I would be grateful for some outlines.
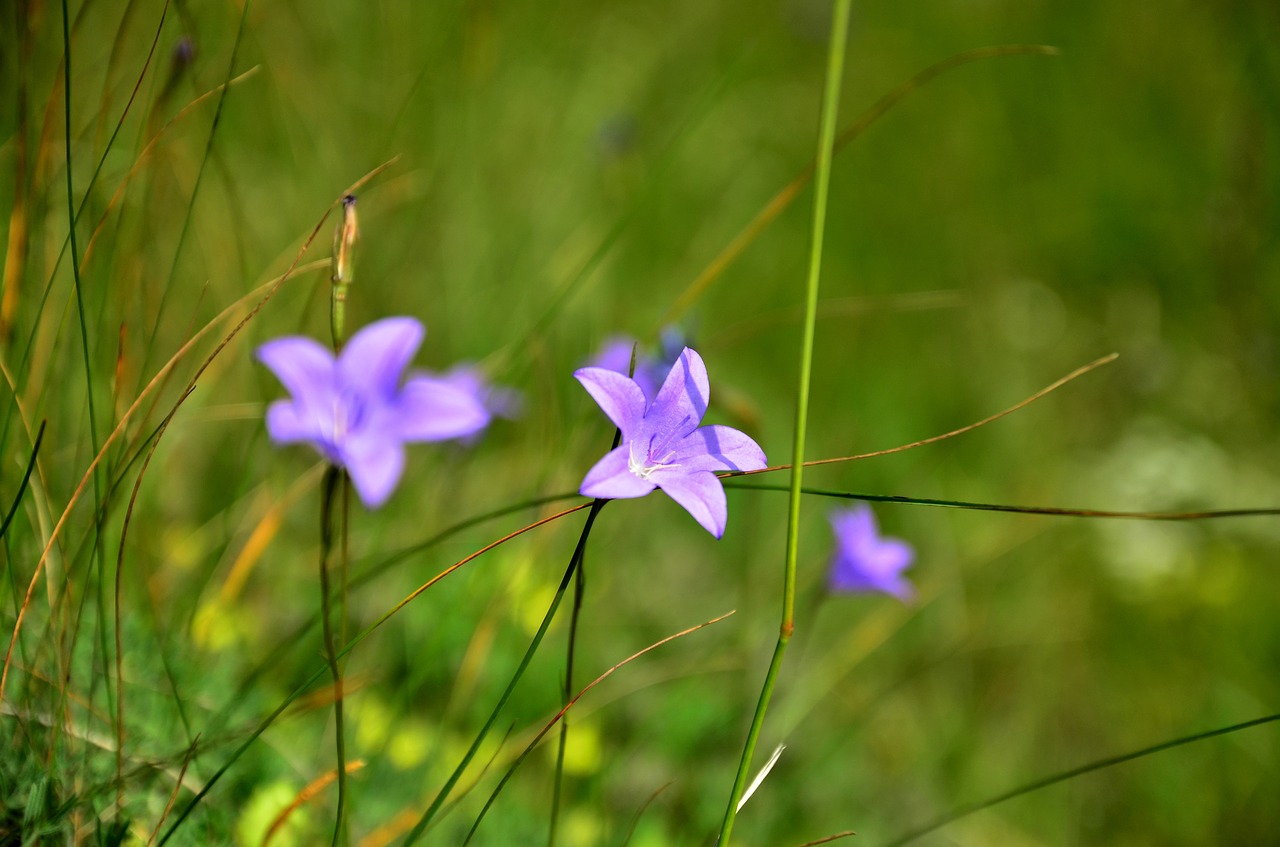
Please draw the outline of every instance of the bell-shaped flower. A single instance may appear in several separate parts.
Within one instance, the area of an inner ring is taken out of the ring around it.
[[[426,332],[421,322],[409,317],[392,317],[370,324],[353,335],[338,356],[311,338],[293,336],[276,339],[258,347],[257,356],[280,380],[292,398],[271,403],[265,420],[272,440],[280,444],[308,442],[329,462],[347,471],[362,502],[373,509],[389,498],[404,470],[404,443],[437,441],[468,436],[484,428],[491,418],[479,397],[450,381],[420,374],[403,377]]]
[[[756,470],[766,467],[765,454],[752,439],[734,428],[716,425],[699,427],[709,401],[709,384],[704,364],[697,352],[684,347],[651,401],[636,380],[611,370],[592,367],[580,369],[574,375],[621,432],[620,445],[600,460],[587,474],[579,490],[585,496],[610,499],[635,498],[660,488],[689,512],[708,531],[718,538],[724,533],[727,517],[726,496],[716,472]]]
[[[865,503],[852,508],[833,510],[829,517],[837,541],[828,576],[829,589],[838,592],[883,592],[894,596],[905,602],[913,596],[913,587],[901,574],[914,560],[914,550],[909,544],[898,539],[880,536],[873,512]]]

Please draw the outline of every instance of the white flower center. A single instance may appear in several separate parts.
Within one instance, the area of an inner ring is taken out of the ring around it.
[[[643,455],[637,456],[638,442],[632,441],[629,448],[628,467],[631,473],[647,482],[651,482],[653,473],[667,468],[678,467],[678,463],[670,462],[674,458],[675,452],[670,452],[660,459],[656,459],[652,454],[652,443],[647,451],[641,448]]]

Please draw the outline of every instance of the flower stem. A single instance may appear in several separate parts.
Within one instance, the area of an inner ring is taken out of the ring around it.
[[[345,737],[343,710],[344,696],[342,675],[334,636],[331,605],[331,594],[328,561],[333,548],[335,507],[347,499],[342,496],[335,496],[340,489],[345,489],[345,472],[331,465],[327,470],[324,478],[321,503],[320,574],[323,634],[326,657],[334,687],[335,740],[337,764],[337,806],[332,843],[334,847],[347,842]],[[346,523],[344,510],[341,527],[343,554],[345,558]]]
[[[574,593],[568,638],[563,704],[566,708],[574,696],[573,673],[578,626],[585,588],[585,555],[579,558],[575,579]],[[548,846],[554,847],[557,835],[563,779],[563,767],[568,735],[568,718],[566,714],[560,722],[557,754],[553,787],[553,798],[549,829]]]
[[[593,501],[574,551],[549,608],[507,686],[468,750],[415,826],[407,835],[401,846],[406,847],[416,842],[447,799],[505,706],[548,630],[565,592],[583,558],[588,538],[597,515],[607,500],[598,499]]]
[[[740,797],[746,785],[753,755],[786,649],[794,628],[795,573],[797,559],[802,477],[817,303],[832,153],[843,69],[846,36],[850,10],[850,0],[835,0],[830,37],[825,90],[821,116],[815,183],[812,240],[808,275],[793,446],[793,465],[790,494],[781,627],[773,655],[762,686],[719,835],[719,847],[728,847]]]

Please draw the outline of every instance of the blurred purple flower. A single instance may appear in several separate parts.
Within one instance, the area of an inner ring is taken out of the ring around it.
[[[648,400],[638,381],[606,368],[586,367],[573,374],[622,433],[620,445],[600,460],[586,475],[579,490],[584,496],[613,499],[642,497],[658,486],[690,513],[711,535],[722,537],[728,516],[724,488],[714,471],[762,469],[767,465],[764,453],[750,437],[727,426],[698,426],[707,410],[709,384],[704,364],[697,352],[684,347],[652,400]]]
[[[362,502],[372,509],[382,504],[390,495],[404,472],[404,443],[445,440],[473,434],[487,425],[491,416],[478,396],[444,379],[421,375],[401,379],[426,332],[420,321],[409,317],[392,317],[373,323],[354,334],[337,357],[327,348],[310,338],[293,336],[277,339],[258,347],[257,356],[293,396],[270,404],[265,421],[272,440],[281,444],[307,442],[329,461],[347,470]]]
[[[611,370],[626,376],[630,373],[632,350],[636,349],[635,373],[632,378],[639,385],[647,400],[652,401],[667,375],[687,345],[687,336],[675,326],[668,326],[660,332],[658,355],[650,355],[637,348],[636,340],[625,336],[613,336],[607,341],[599,354],[588,365]]]
[[[914,550],[905,541],[880,536],[875,518],[869,506],[861,504],[853,508],[834,510],[829,516],[837,541],[837,547],[831,563],[828,583],[831,590],[839,592],[863,592],[878,591],[890,594],[906,602],[913,596],[913,587],[901,574],[914,560]]]
[[[429,372],[425,374],[443,382],[478,399],[491,416],[512,419],[519,417],[523,406],[523,397],[519,390],[490,383],[480,367],[473,363],[460,363],[440,375]]]

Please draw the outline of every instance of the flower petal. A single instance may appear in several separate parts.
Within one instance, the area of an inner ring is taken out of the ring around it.
[[[709,383],[704,363],[699,354],[686,346],[674,364],[646,413],[646,425],[653,432],[669,436],[684,437],[695,430],[705,414],[709,398]]]
[[[302,441],[319,442],[331,438],[333,431],[333,424],[331,416],[328,420],[316,413],[322,407],[315,405],[310,406],[296,401],[281,400],[273,403],[269,406],[266,417],[266,424],[270,438],[277,444],[288,444]]]
[[[727,521],[727,511],[726,498],[722,483],[713,473],[703,472],[688,474],[672,469],[653,473],[653,481],[674,500],[683,507],[709,532],[717,538],[722,537]]]
[[[344,346],[338,361],[339,376],[346,385],[365,387],[383,397],[392,396],[398,388],[405,370],[419,347],[425,334],[425,328],[417,319],[410,317],[391,317],[372,323],[355,333]]]
[[[588,367],[577,370],[574,375],[615,425],[622,431],[624,438],[629,438],[644,414],[646,402],[644,393],[632,379],[613,371],[601,368]]]
[[[878,573],[896,576],[902,571],[909,567],[914,558],[914,549],[906,542],[893,538],[884,538],[878,542],[873,556],[869,557],[873,564],[874,570]]]
[[[436,441],[462,437],[475,433],[489,424],[490,416],[479,397],[446,380],[416,374],[407,381],[396,403],[386,411],[395,416],[395,432],[402,441]]]
[[[878,538],[878,528],[873,512],[865,503],[860,503],[853,508],[834,511],[830,516],[830,521],[840,549],[845,554],[859,555],[875,544]]]
[[[765,454],[754,440],[738,430],[723,425],[712,425],[699,428],[687,436],[677,446],[674,462],[687,472],[700,471],[742,471],[762,469],[768,465]]]
[[[335,367],[333,355],[329,350],[312,339],[298,336],[290,336],[273,340],[262,345],[256,351],[257,358],[270,369],[293,397],[304,402],[318,394],[331,395],[333,391]]]
[[[611,451],[591,468],[580,486],[580,493],[586,496],[595,498],[616,499],[634,498],[643,496],[654,490],[655,484],[641,478],[631,471],[629,465],[630,449],[628,444],[624,444]]]
[[[348,472],[358,495],[367,508],[373,509],[383,504],[394,490],[402,474],[405,460],[403,447],[398,441],[374,435],[348,438],[342,446],[342,464]]]

